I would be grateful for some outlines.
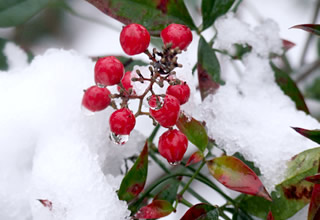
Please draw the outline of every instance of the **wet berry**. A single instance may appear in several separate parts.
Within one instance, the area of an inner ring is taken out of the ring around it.
[[[106,108],[110,104],[111,100],[109,96],[110,95],[110,91],[106,88],[101,88],[97,86],[92,86],[86,90],[83,96],[82,103],[83,106],[89,110],[93,112],[100,111]]]
[[[175,125],[178,119],[180,110],[180,105],[179,100],[175,98],[176,97],[170,95],[166,95],[165,98],[158,96],[158,97],[154,95],[150,98],[149,103],[149,107],[150,105],[149,111],[151,115],[161,126],[169,128]]]
[[[189,100],[190,94],[190,90],[189,86],[185,83],[183,83],[179,85],[170,85],[167,89],[166,93],[175,97],[179,100],[180,104],[180,105],[184,104]]]
[[[135,117],[131,111],[127,108],[124,108],[117,110],[110,115],[109,121],[111,132],[112,132],[117,135],[129,135],[130,133],[133,129],[135,125],[136,119],[135,121]]]
[[[148,48],[150,41],[150,35],[146,28],[142,25],[133,23],[126,26],[122,29],[120,36],[120,43],[125,53],[129,55],[134,55],[139,54],[143,52]]]
[[[94,71],[95,71],[95,80],[96,84],[99,84],[105,86],[109,86],[117,84],[120,82],[124,74],[124,67],[122,63],[116,58],[113,56],[107,56],[109,57],[100,58],[96,63]]]
[[[181,161],[187,149],[188,144],[188,140],[186,136],[183,133],[176,129],[172,129],[174,130],[169,130],[162,134],[159,139],[158,149],[160,154],[165,158],[166,158],[169,163],[174,164]]]
[[[131,90],[133,86],[132,87],[131,78],[131,72],[129,71],[127,71],[121,81],[122,84],[124,88],[128,93],[130,88]],[[121,88],[118,86],[117,88],[119,92]]]
[[[191,42],[193,38],[191,31],[187,26],[179,24],[171,24],[161,31],[161,37],[165,45],[169,43],[172,43],[172,48],[180,47],[178,48],[181,50],[185,50]]]

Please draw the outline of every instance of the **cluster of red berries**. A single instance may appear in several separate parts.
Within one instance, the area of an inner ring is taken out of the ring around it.
[[[128,136],[135,126],[136,118],[140,115],[148,115],[155,121],[165,128],[170,128],[160,136],[158,148],[159,153],[172,164],[181,161],[188,145],[188,141],[185,135],[178,130],[172,128],[176,123],[180,115],[180,106],[188,101],[190,94],[190,89],[187,84],[174,77],[175,73],[172,69],[182,66],[177,63],[177,54],[181,53],[181,50],[185,50],[192,40],[192,34],[189,28],[180,24],[172,24],[162,30],[161,37],[164,43],[163,51],[159,52],[154,48],[152,55],[147,49],[150,43],[150,35],[146,28],[139,24],[130,24],[123,28],[120,35],[120,43],[125,53],[129,55],[135,55],[145,52],[151,61],[150,72],[150,78],[144,78],[138,70],[139,78],[131,78],[131,72],[126,72],[122,63],[116,58],[111,56],[98,59],[95,66],[94,73],[96,85],[86,89],[83,97],[82,104],[85,108],[93,112],[101,111],[110,105],[117,110],[111,114],[109,119],[110,129],[112,133],[111,136],[115,142],[121,144],[126,143],[122,136]],[[151,95],[148,99],[149,107],[149,112],[142,112],[141,105],[134,115],[128,107],[128,101],[131,99],[140,99],[141,104],[146,96],[151,93]],[[149,85],[145,92],[141,95],[137,95],[133,90],[131,80],[143,82],[149,81]],[[156,84],[163,88],[163,82],[167,82],[169,85],[165,94],[155,94],[153,90],[153,85]],[[118,85],[118,94],[111,94],[107,86]],[[119,109],[113,99],[120,98],[122,102]]]

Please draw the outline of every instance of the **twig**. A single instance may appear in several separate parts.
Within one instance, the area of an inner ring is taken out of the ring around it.
[[[301,82],[314,72],[316,70],[320,67],[320,59],[319,59],[316,61],[312,64],[311,64],[309,68],[304,71],[306,72],[304,72],[298,77],[297,78],[295,81],[297,82],[295,83],[299,83]]]

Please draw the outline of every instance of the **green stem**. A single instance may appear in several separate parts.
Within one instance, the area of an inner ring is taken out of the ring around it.
[[[237,2],[232,10],[232,12],[236,13],[239,7],[243,0],[238,0],[238,2]]]
[[[189,207],[189,208],[193,206],[192,204],[183,198],[181,198],[180,201],[180,203],[185,205],[185,206]]]
[[[156,126],[152,132],[148,139],[148,143],[150,146],[153,141],[157,133],[160,128],[160,125],[159,124],[157,125]]]

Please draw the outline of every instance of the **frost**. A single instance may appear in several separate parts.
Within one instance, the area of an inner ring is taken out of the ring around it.
[[[7,42],[9,43],[6,43],[4,48],[3,50],[3,54],[6,56],[8,64],[10,70],[19,68],[23,68],[27,66],[28,64],[28,57],[26,53],[19,47],[15,44],[11,42]]]
[[[1,208],[0,219],[14,220],[19,219],[66,219],[70,220],[87,219],[123,219],[129,214],[126,204],[118,200],[115,190],[119,188],[120,178],[120,168],[124,158],[138,154],[143,145],[145,138],[138,131],[133,131],[134,139],[122,146],[117,146],[111,143],[108,136],[109,132],[108,118],[112,111],[111,107],[90,117],[84,115],[80,108],[83,90],[94,84],[93,79],[93,72],[94,64],[90,59],[80,56],[75,51],[49,50],[44,55],[36,57],[29,66],[0,73],[0,98],[2,106],[0,110],[0,199]],[[52,213],[40,203],[38,199],[48,200],[52,202],[53,208]]]
[[[247,44],[251,46],[253,51],[259,55],[267,58],[271,52],[279,55],[282,51],[282,42],[279,36],[279,28],[277,24],[273,21],[269,19],[264,21],[263,23],[256,27],[252,28],[246,23],[236,18],[233,13],[230,13],[218,19],[216,23],[217,33],[218,33],[217,37],[218,47],[221,49],[232,50],[232,46],[236,43],[241,44]],[[234,32],[236,34],[230,34]]]

